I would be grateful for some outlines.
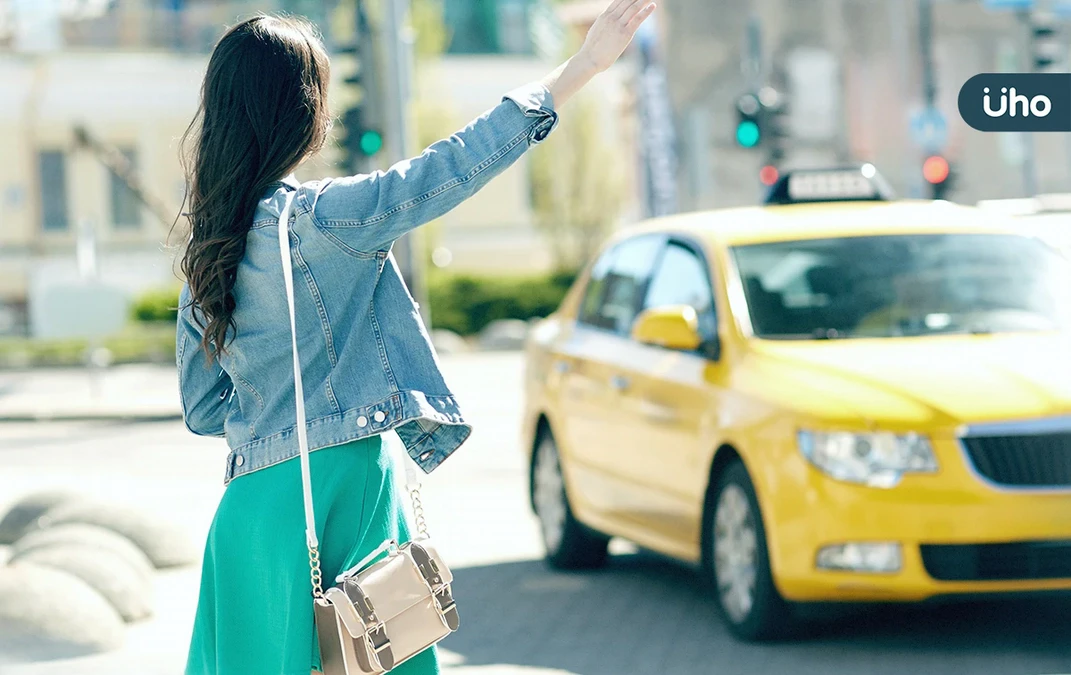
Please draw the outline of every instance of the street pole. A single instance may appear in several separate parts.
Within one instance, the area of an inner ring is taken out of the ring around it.
[[[918,9],[919,43],[922,81],[923,111],[934,110],[937,91],[933,57],[933,0],[919,0]],[[932,198],[937,196],[932,185],[928,186],[923,179],[922,183],[924,192],[929,189],[928,197]],[[919,166],[918,159],[915,166]]]
[[[692,106],[686,114],[686,132],[689,139],[689,149],[690,189],[692,197],[692,210],[700,210],[709,198],[711,182],[709,122],[709,110],[704,106]]]
[[[924,105],[926,109],[935,107],[937,89],[933,58],[933,0],[919,0],[919,24],[920,52],[922,68],[922,81]]]
[[[410,27],[405,23],[409,5],[408,0],[386,0],[385,25],[381,34],[385,42],[387,56],[385,64],[387,72],[385,91],[389,121],[388,144],[394,161],[400,161],[412,156],[408,113],[411,94],[412,60],[412,40]],[[431,319],[427,293],[423,254],[417,238],[419,230],[414,230],[398,239],[393,246],[394,256],[406,284],[417,303],[425,325],[430,326]]]
[[[1034,135],[1029,132],[1021,132],[1022,146],[1022,165],[1024,190],[1027,197],[1034,197],[1037,193],[1037,168]],[[1021,10],[1017,13],[1022,27],[1023,39],[1026,46],[1021,51],[1021,61],[1023,68],[1023,72],[1034,72],[1031,33],[1031,15],[1029,10]]]
[[[757,94],[764,82],[764,67],[762,47],[762,25],[760,17],[754,12],[748,16],[745,32],[745,47],[743,51],[743,59],[742,68],[746,82],[746,86],[749,93]]]

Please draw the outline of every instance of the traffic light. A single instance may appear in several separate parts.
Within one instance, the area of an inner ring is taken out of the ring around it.
[[[1062,70],[1061,66],[1064,58],[1063,49],[1055,16],[1039,12],[1035,12],[1030,15],[1031,49],[1034,72],[1049,72]]]
[[[923,177],[930,186],[933,199],[938,200],[946,199],[946,194],[951,189],[953,175],[951,166],[947,159],[940,155],[934,155],[929,157],[924,161],[922,169]]]
[[[735,136],[737,144],[744,148],[753,148],[759,146],[762,141],[762,108],[758,96],[754,94],[746,94],[738,98],[736,103],[737,123]]]
[[[788,126],[788,103],[785,97],[779,92],[769,86],[760,91],[759,98],[763,113],[762,117],[763,137],[767,148],[768,162],[772,164],[779,164],[784,158],[786,150],[785,146],[790,133]]]
[[[353,57],[354,65],[347,76],[342,79],[354,102],[345,109],[341,116],[342,136],[339,140],[341,152],[341,170],[350,173],[363,173],[369,169],[368,162],[382,150],[384,141],[379,112],[375,104],[380,98],[375,90],[374,65],[368,32],[358,36],[359,43],[342,46],[336,51],[341,55]]]
[[[784,95],[771,87],[764,87],[757,93],[748,93],[739,97],[736,102],[737,123],[735,136],[737,144],[744,148],[766,147],[769,162],[776,164],[785,157],[785,142],[789,135],[787,115],[788,105]]]
[[[765,186],[769,187],[774,185],[780,177],[780,174],[776,166],[770,164],[766,164],[760,169],[759,176],[760,182]]]

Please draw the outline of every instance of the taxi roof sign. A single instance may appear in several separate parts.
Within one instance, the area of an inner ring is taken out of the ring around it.
[[[771,189],[765,201],[765,205],[778,205],[823,202],[864,201],[889,201],[894,198],[891,187],[872,164],[863,164],[859,166],[828,169],[803,169],[786,172]]]

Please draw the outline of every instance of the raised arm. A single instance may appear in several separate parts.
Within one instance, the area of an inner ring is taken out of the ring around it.
[[[615,63],[630,43],[638,28],[655,10],[656,4],[650,0],[615,0],[596,20],[577,54],[543,79],[542,83],[547,87],[557,105],[561,106],[588,83],[595,75],[607,69]]]
[[[342,248],[356,255],[366,255],[388,248],[401,235],[448,212],[514,163],[528,148],[543,141],[557,125],[557,110],[598,73],[608,68],[619,58],[639,27],[656,6],[648,0],[616,0],[597,19],[578,53],[542,80],[511,92],[497,105],[448,138],[433,144],[416,158],[401,161],[384,171],[309,184],[299,193],[298,208],[310,212],[320,229]]]

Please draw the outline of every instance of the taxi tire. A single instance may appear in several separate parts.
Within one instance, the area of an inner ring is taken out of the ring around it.
[[[574,515],[562,477],[562,497],[565,513],[565,519],[561,541],[556,550],[546,549],[545,559],[552,568],[563,570],[595,569],[604,566],[608,558],[609,537],[593,530],[579,522]],[[530,496],[534,504],[535,484],[540,453],[538,444],[531,465]],[[549,443],[558,461],[559,472],[561,471],[560,454],[553,437],[549,431],[544,431],[539,440],[539,444]]]
[[[792,615],[790,605],[782,598],[773,580],[769,560],[765,528],[751,479],[744,464],[738,460],[726,466],[720,473],[708,493],[704,514],[703,531],[703,574],[712,589],[719,612],[729,630],[736,638],[750,642],[773,640],[787,636],[791,627]],[[716,509],[721,492],[730,485],[735,485],[742,490],[747,499],[756,531],[756,575],[751,612],[745,620],[738,623],[733,621],[723,606],[714,569],[713,543]]]

